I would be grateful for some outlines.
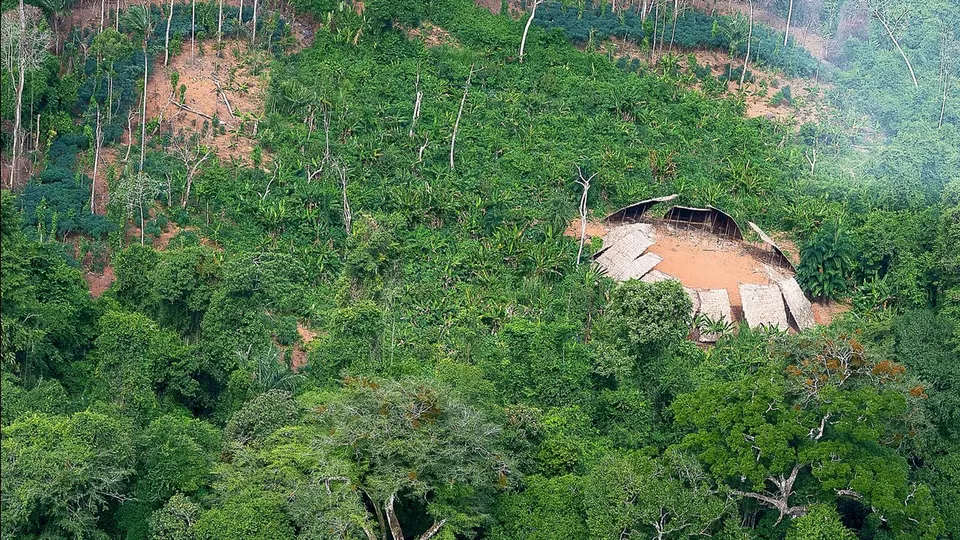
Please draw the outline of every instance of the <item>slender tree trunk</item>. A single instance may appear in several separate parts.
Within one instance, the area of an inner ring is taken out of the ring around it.
[[[21,57],[18,67],[18,79],[16,91],[15,120],[13,136],[10,182],[10,188],[14,188],[16,175],[18,170],[20,150],[22,150],[22,102],[25,80],[25,60]]]
[[[142,98],[141,129],[141,134],[140,143],[141,147],[139,167],[139,172],[142,172],[144,163],[146,142],[145,138],[146,134],[146,106],[148,79],[147,43],[146,38],[143,43],[144,63],[143,91]]]
[[[120,7],[120,4],[121,0],[117,0],[116,8],[115,21],[115,30],[119,32]]]
[[[419,540],[428,540],[434,537],[440,530],[446,522],[448,520],[444,519],[436,523],[432,526],[417,539]]]
[[[519,53],[519,62],[522,63],[524,58],[525,50],[525,45],[528,33],[535,16],[537,7],[541,2],[543,0],[534,0],[533,6],[529,17],[527,21],[523,33]]]
[[[941,106],[938,123],[938,129],[942,128],[944,115],[945,111],[945,106],[947,99],[949,87],[950,79],[949,73],[944,73],[943,88]]]
[[[238,34],[240,30],[241,28],[242,30],[243,20],[242,16],[243,14],[243,0],[240,0],[239,6],[238,17]]]
[[[24,2],[20,0],[18,6],[18,12],[20,28],[21,42],[19,45],[22,48],[19,52],[16,94],[15,115],[10,173],[10,188],[14,188],[19,161],[18,157],[19,155],[18,148],[22,150],[22,101],[25,81],[26,63],[25,53],[22,49],[24,46],[22,37],[26,35],[26,18]]]
[[[95,150],[93,174],[91,185],[91,193],[90,210],[91,214],[95,214],[95,206],[96,186],[98,170],[100,150],[102,141],[101,114],[99,107],[98,106],[95,134]]]
[[[195,59],[195,30],[196,8],[196,0],[192,0],[191,23],[191,60]]]
[[[884,16],[880,13],[879,9],[874,8],[874,13],[885,29],[907,66],[915,88],[918,88],[918,82],[911,64],[904,51],[895,37]]]
[[[474,73],[474,67],[472,64],[466,83],[464,93],[461,100],[457,117],[455,123],[452,135],[449,158],[449,163],[452,171],[455,167],[454,156],[456,139],[464,107],[468,94],[472,77]]]
[[[221,49],[222,37],[223,9],[223,0],[219,0],[218,17],[217,43],[218,54]]]
[[[754,21],[753,0],[748,0],[749,4],[749,26],[747,42],[747,48],[740,80],[738,85],[742,87],[744,83],[751,51],[752,39],[752,34]]]
[[[165,47],[164,66],[168,66],[169,54],[169,43],[170,31],[173,14],[173,0],[170,0],[170,11],[168,17],[165,34]]]
[[[671,34],[671,38],[668,49],[668,52],[672,52],[672,48],[674,44],[678,16],[679,14],[679,0],[674,0],[673,19],[672,29]]]
[[[658,26],[659,20],[659,0],[654,0],[652,8],[654,11],[654,24],[653,33],[652,37],[649,62],[652,65],[654,65],[654,60],[656,51],[657,35]]]
[[[420,115],[423,94],[420,88],[420,67],[418,63],[417,76],[415,86],[415,100],[413,114],[410,128],[408,136],[412,138],[415,134],[415,126]]]
[[[385,510],[389,527],[393,540],[404,540],[403,532],[394,510],[395,494],[392,494],[385,504]]]
[[[583,189],[582,195],[580,200],[579,207],[581,223],[580,239],[577,260],[577,265],[579,266],[581,259],[586,234],[587,218],[587,204],[588,194],[590,187],[590,183],[597,174],[595,173],[588,178],[584,178],[582,171],[577,165],[578,174],[578,178],[577,182]]]
[[[783,44],[784,47],[787,46],[792,16],[794,0],[789,0],[788,15],[787,13],[785,32]]]
[[[140,220],[140,239],[142,247],[145,243],[145,236],[144,232],[145,228],[144,215],[143,209],[144,203],[141,196],[138,204],[139,208]]]
[[[253,11],[252,27],[252,31],[251,46],[255,46],[256,42],[257,23],[258,15],[258,0],[254,0]]]
[[[347,188],[348,188],[348,182],[346,165],[339,163],[336,166],[341,182],[343,211],[345,231],[348,236],[352,233],[352,212],[349,204]]]
[[[101,5],[100,20],[99,31],[102,33],[104,27],[105,15],[105,8],[106,10],[105,4],[106,0],[101,0]]]

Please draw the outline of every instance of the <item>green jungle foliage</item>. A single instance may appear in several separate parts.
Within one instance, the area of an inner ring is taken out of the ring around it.
[[[468,0],[367,0],[362,8],[337,0],[259,4],[257,39],[245,62],[269,76],[248,165],[212,156],[194,174],[170,149],[223,133],[215,120],[197,127],[197,134],[171,133],[149,118],[143,172],[138,175],[139,127],[125,144],[128,114],[140,107],[144,59],[163,56],[169,4],[124,9],[118,29],[64,28],[71,5],[42,3],[48,26],[59,30],[56,53],[25,74],[24,107],[40,142],[26,145],[33,173],[25,187],[0,194],[0,427],[2,434],[0,533],[4,538],[308,539],[443,538],[545,539],[707,536],[725,539],[955,538],[960,528],[960,142],[957,100],[938,101],[941,39],[960,17],[957,2],[932,2],[907,13],[916,23],[897,31],[919,77],[917,88],[876,20],[846,42],[846,56],[826,71],[835,117],[797,127],[744,116],[745,105],[706,70],[686,77],[674,57],[652,67],[575,47],[615,36],[643,43],[649,30],[630,9],[615,17],[607,5],[539,5],[522,64],[517,57],[525,20],[494,14]],[[594,217],[647,197],[677,193],[679,205],[711,205],[794,238],[800,247],[799,280],[811,297],[847,301],[851,310],[828,325],[793,334],[733,327],[728,321],[690,320],[690,299],[676,283],[614,282],[587,263],[601,242],[579,243],[564,233],[581,197],[577,171],[594,178],[585,203]],[[677,19],[676,44],[744,53],[736,19],[687,10]],[[752,49],[762,63],[794,76],[817,74],[820,62],[770,28],[756,27]],[[90,214],[90,183],[97,112],[107,148],[132,157],[111,177],[108,215]],[[12,141],[14,63],[0,64],[3,167]],[[224,40],[252,39],[253,1],[242,8],[225,6]],[[171,54],[188,50],[193,5],[178,3],[171,19]],[[218,3],[196,3],[198,45],[215,48]],[[82,276],[108,263],[116,279],[103,296],[92,298]],[[450,44],[428,47],[407,30],[426,22],[450,32]],[[716,345],[702,349],[687,339],[695,325],[721,336]],[[842,2],[824,2],[816,20],[837,27]]]

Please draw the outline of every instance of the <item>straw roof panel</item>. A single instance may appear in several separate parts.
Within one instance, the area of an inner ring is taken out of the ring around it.
[[[740,284],[739,288],[745,320],[752,329],[761,326],[775,327],[785,331],[789,329],[785,305],[780,287],[776,285],[766,285]]]

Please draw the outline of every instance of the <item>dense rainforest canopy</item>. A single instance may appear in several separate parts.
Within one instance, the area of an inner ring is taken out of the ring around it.
[[[960,4],[957,0],[796,2],[791,0],[709,1],[236,0],[117,3],[89,0],[2,1],[0,263],[2,482],[0,533],[3,538],[312,539],[596,539],[716,537],[726,539],[960,538]],[[716,207],[796,245],[797,279],[808,297],[836,312],[832,320],[799,332],[719,324],[713,346],[691,342],[691,300],[677,282],[616,282],[588,262],[604,243],[567,229],[582,214],[596,220],[635,201],[673,193],[682,206]],[[754,112],[757,104],[787,112],[788,118]]]

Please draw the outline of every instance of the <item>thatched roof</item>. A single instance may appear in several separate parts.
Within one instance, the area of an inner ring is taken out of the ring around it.
[[[700,298],[697,290],[685,287],[683,287],[684,292],[687,294],[691,301],[692,306],[691,309],[691,318],[698,314],[700,311]]]
[[[726,289],[700,289],[696,291],[699,299],[699,312],[710,317],[712,319],[717,320],[722,317],[727,321],[733,321],[731,306],[728,293]]]
[[[680,206],[672,206],[664,216],[664,220],[676,222],[692,224],[711,231],[716,234],[739,240],[743,239],[742,231],[734,218],[725,212],[713,206],[703,208]]]
[[[776,242],[753,222],[748,221],[748,226],[755,232],[756,232],[763,242],[769,245],[778,256],[779,262],[783,265],[791,269],[795,272],[796,269],[792,262],[782,249],[778,246]]]
[[[795,279],[790,278],[777,283],[780,289],[792,316],[797,325],[798,329],[802,330],[816,325],[811,303],[806,297]]]
[[[740,284],[739,288],[745,320],[752,329],[761,326],[775,327],[785,331],[789,329],[785,305],[780,287],[776,285],[766,285]]]
[[[728,293],[726,289],[704,289],[697,290],[699,314],[700,313],[715,321],[722,320],[729,322],[733,322],[732,312]],[[716,342],[720,337],[716,334],[703,332],[699,336],[699,341],[705,343],[711,343]]]
[[[664,259],[655,253],[646,253],[628,264],[623,269],[620,275],[620,279],[624,281],[631,279],[641,279]]]
[[[625,221],[638,219],[651,207],[656,204],[670,201],[678,197],[677,193],[667,196],[652,198],[629,205],[614,212],[607,216],[604,221],[609,223],[613,222],[617,222],[621,223]]]
[[[655,240],[655,234],[653,225],[644,223],[632,223],[612,228],[603,238],[604,248],[614,245],[633,233],[639,231],[646,235],[651,241]]]
[[[654,283],[662,281],[679,281],[678,279],[665,273],[658,270],[652,270],[640,279],[642,282],[649,283]]]
[[[599,253],[595,258],[595,262],[611,278],[618,281],[624,281],[630,279],[639,279],[663,259],[655,255],[641,257],[648,247],[655,243],[648,232],[652,233],[652,226],[641,224],[635,224],[617,228],[608,233],[607,237],[613,236],[610,246]]]

